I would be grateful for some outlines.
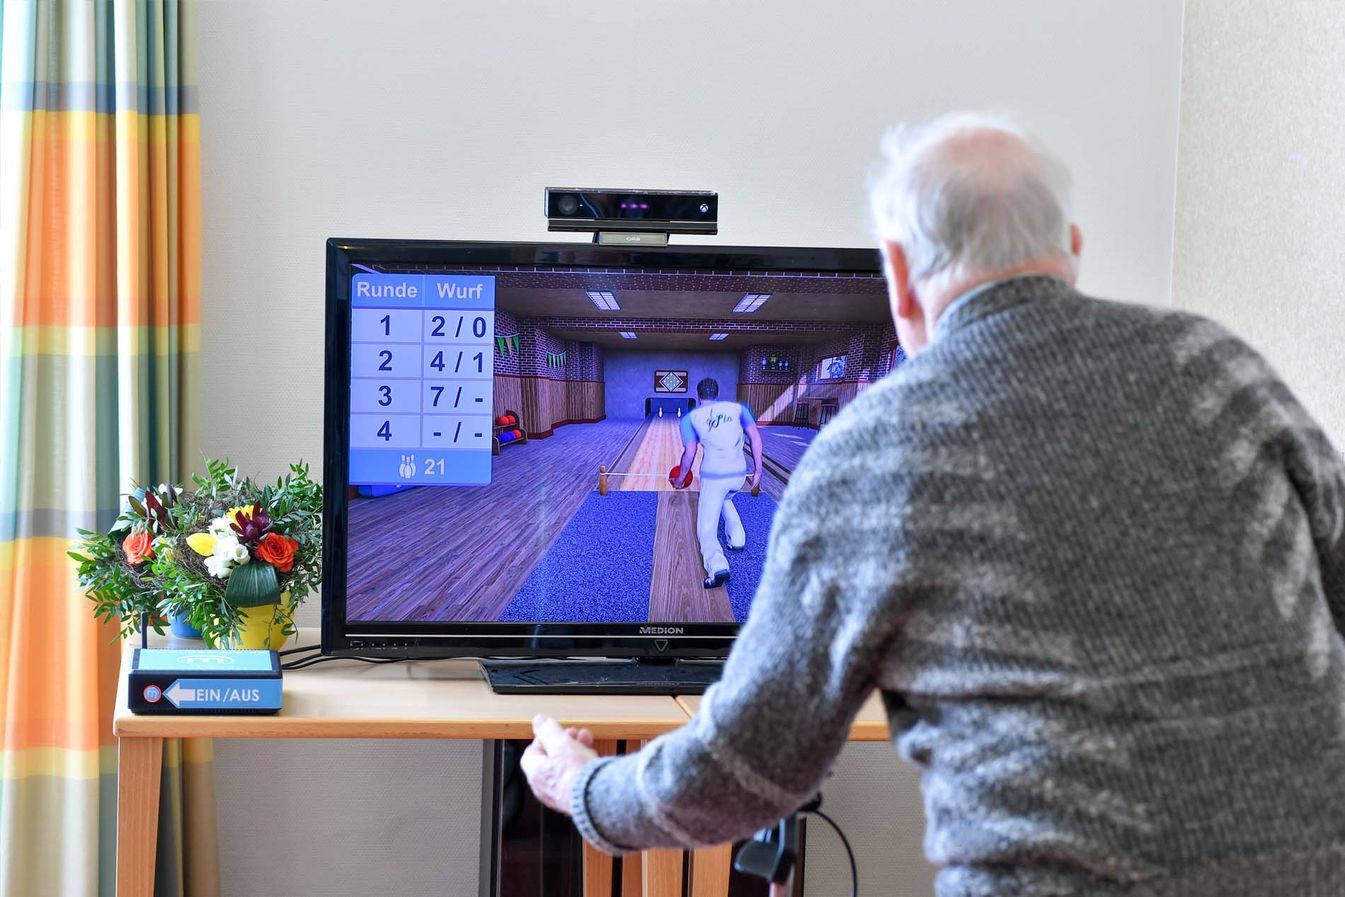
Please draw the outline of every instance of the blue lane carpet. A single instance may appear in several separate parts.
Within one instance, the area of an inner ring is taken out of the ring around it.
[[[613,492],[604,497],[592,493],[579,508],[499,618],[505,622],[647,622],[657,507],[657,492]]]
[[[750,605],[759,583],[764,566],[770,530],[777,506],[775,501],[764,492],[754,498],[747,492],[740,492],[733,501],[747,535],[746,547],[740,552],[726,552],[731,571],[731,577],[726,587],[734,617],[740,623],[745,622]],[[720,542],[726,545],[721,518],[719,533]]]

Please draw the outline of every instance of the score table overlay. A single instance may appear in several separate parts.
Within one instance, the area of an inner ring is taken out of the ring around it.
[[[349,483],[360,485],[485,485],[491,481],[495,277],[487,275],[459,275],[362,273],[352,276]]]

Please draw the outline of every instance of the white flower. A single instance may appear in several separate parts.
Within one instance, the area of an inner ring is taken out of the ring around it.
[[[214,555],[205,558],[205,565],[208,572],[213,576],[220,579],[227,579],[229,575],[231,566],[227,560]]]
[[[219,516],[212,521],[209,525],[209,533],[219,539],[233,534],[228,520],[223,516]]]
[[[234,533],[230,532],[217,537],[210,557],[206,558],[205,562],[208,572],[215,577],[223,579],[227,578],[234,565],[241,562],[245,563],[248,559],[247,548],[240,544]]]

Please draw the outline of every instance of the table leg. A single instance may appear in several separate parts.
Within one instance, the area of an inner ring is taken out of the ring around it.
[[[117,897],[153,897],[163,744],[161,738],[123,738],[119,740],[117,826]]]
[[[582,849],[583,897],[611,897],[613,890],[613,857],[593,847],[585,841]],[[616,741],[599,741],[594,744],[595,751],[602,756],[616,755],[618,746]]]
[[[683,897],[683,873],[684,851],[680,849],[659,848],[646,851],[643,856],[644,876],[644,897]]]
[[[651,849],[641,853],[639,865],[632,864],[632,874],[637,877],[632,881],[631,875],[623,875],[623,896],[641,894],[645,897],[682,897],[684,853],[681,849]],[[646,740],[641,746],[648,745]],[[627,856],[626,861],[633,859]]]
[[[728,891],[732,849],[731,843],[698,850],[691,853],[690,886],[689,897],[726,897]]]
[[[639,897],[643,892],[643,854],[636,853],[624,856],[622,860],[621,897]]]

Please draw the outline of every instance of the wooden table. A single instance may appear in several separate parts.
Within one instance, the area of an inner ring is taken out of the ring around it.
[[[887,716],[879,693],[875,691],[863,704],[854,721],[847,740],[858,742],[888,742],[890,738]],[[694,696],[682,696],[675,699],[689,716],[693,716],[698,713],[702,699],[698,694]]]
[[[618,740],[641,742],[682,726],[699,710],[700,696],[498,695],[491,692],[473,661],[435,661],[380,665],[341,660],[284,674],[284,709],[274,716],[137,716],[128,711],[127,682],[131,655],[129,647],[123,658],[112,729],[119,740],[118,787],[117,892],[120,897],[152,897],[163,739],[191,737],[215,738],[532,739],[532,716],[543,711],[567,725],[591,729],[602,752],[610,752]],[[637,862],[623,863],[624,893],[643,891],[646,897],[681,897],[685,867],[691,897],[722,897],[728,886],[730,845],[692,852],[686,863],[681,850],[650,850]],[[613,869],[611,858],[584,844],[584,897],[610,895]],[[850,741],[887,741],[888,729],[881,702],[876,694],[864,704],[851,730]]]
[[[200,737],[217,738],[532,739],[532,716],[545,711],[567,725],[589,728],[600,742],[647,740],[685,724],[689,717],[674,698],[654,696],[561,696],[497,695],[491,692],[473,661],[443,661],[380,665],[341,660],[284,674],[284,709],[274,716],[155,716],[130,714],[127,701],[127,681],[132,650],[124,654],[112,728],[119,741],[117,893],[120,897],[152,897],[163,742],[166,738]],[[646,895],[681,894],[681,851],[649,851],[640,867]],[[586,894],[600,895],[604,862],[610,892],[611,858],[586,849]],[[596,876],[587,874],[591,856]]]

